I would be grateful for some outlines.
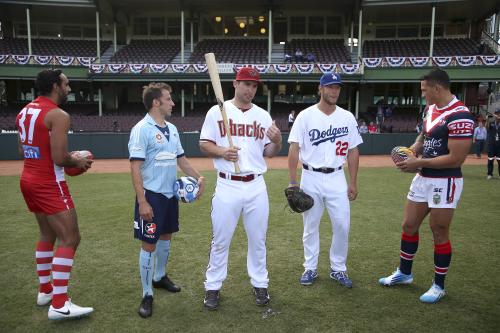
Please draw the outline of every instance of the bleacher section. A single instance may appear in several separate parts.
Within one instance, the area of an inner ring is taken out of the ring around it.
[[[317,63],[349,63],[351,62],[348,50],[347,49],[344,44],[344,40],[340,39],[295,39],[285,45],[285,52],[293,57],[297,49],[301,50],[304,57],[309,53],[312,53],[315,57]]]
[[[363,57],[371,58],[391,56],[396,57],[402,56],[409,57],[424,57],[429,56],[430,40],[426,39],[414,39],[410,40],[375,40],[365,41],[363,45]],[[433,52],[433,56],[452,56],[487,55],[495,54],[493,50],[486,45],[482,46],[471,39],[465,38],[457,39],[437,39],[434,41]]]
[[[164,63],[162,64],[170,63],[181,49],[180,40],[169,39],[167,40],[131,40],[129,44],[118,51],[111,59],[111,63]]]
[[[32,54],[36,55],[61,56],[95,57],[96,57],[96,41],[88,40],[44,39],[32,39]],[[29,53],[28,48],[28,43],[27,39],[19,38],[8,38],[0,39],[0,54],[22,55],[26,55]],[[111,45],[111,41],[101,41],[101,47],[100,45],[101,54]]]
[[[189,60],[190,63],[205,63],[204,54],[207,53],[212,52],[216,54],[216,60],[219,62],[234,63],[252,63],[256,64],[263,63],[268,63],[267,59],[268,47],[266,39],[207,39],[199,42],[193,52]]]

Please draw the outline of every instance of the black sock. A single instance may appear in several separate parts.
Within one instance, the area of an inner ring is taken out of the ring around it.
[[[449,240],[448,242],[441,244],[435,244],[434,255],[435,270],[435,274],[434,283],[444,289],[444,283],[447,272],[451,261],[452,251],[451,244]]]
[[[417,234],[412,236],[406,235],[403,231],[401,239],[400,264],[399,268],[402,273],[407,275],[411,274],[413,259],[417,251],[418,247],[419,235]]]

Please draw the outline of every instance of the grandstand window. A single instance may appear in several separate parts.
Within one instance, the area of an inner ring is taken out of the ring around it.
[[[444,34],[444,26],[442,25],[435,25],[434,33],[434,37],[442,37]],[[421,27],[421,37],[430,37],[431,27],[430,25],[426,25]]]
[[[163,17],[154,17],[150,18],[150,34],[156,36],[160,36],[165,35],[165,21]]]
[[[135,17],[134,20],[133,31],[134,35],[148,35],[148,19],[144,17]]]
[[[291,17],[290,22],[290,33],[293,34],[305,34],[306,32],[306,18],[304,17]]]
[[[179,17],[171,17],[167,19],[167,35],[172,36],[180,36],[181,34],[181,18]]]
[[[378,38],[395,38],[396,36],[396,26],[377,26],[376,28],[375,37]]]
[[[398,26],[398,37],[403,38],[407,38],[411,37],[413,38],[418,37],[418,26]]]
[[[340,17],[327,16],[326,19],[326,34],[331,35],[338,34],[342,34],[341,21]]]
[[[81,27],[79,26],[63,26],[62,29],[62,36],[65,37],[72,37],[81,38],[82,33],[81,31]]]
[[[310,16],[308,20],[308,34],[311,35],[323,35],[324,33],[324,17],[320,16]]]

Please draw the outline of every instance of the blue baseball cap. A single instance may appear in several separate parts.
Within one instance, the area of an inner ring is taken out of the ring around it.
[[[335,84],[342,86],[343,85],[342,80],[339,74],[330,72],[324,73],[320,80],[320,86],[326,86],[330,85]]]

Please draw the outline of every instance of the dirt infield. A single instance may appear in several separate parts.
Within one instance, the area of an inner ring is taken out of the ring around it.
[[[130,171],[129,163],[127,159],[104,159],[100,160],[96,160],[88,173],[122,173]],[[360,157],[360,167],[389,167],[394,165],[391,159],[388,155],[367,155]],[[0,161],[0,176],[5,176],[20,175],[22,168],[22,161]],[[207,158],[190,158],[191,163],[200,171],[208,171],[213,169],[212,159]],[[278,157],[267,159],[267,164],[270,169],[287,169],[287,156],[281,156],[283,157]],[[465,163],[467,165],[482,165],[486,166],[487,160],[485,157],[478,159],[473,155],[469,155]]]

